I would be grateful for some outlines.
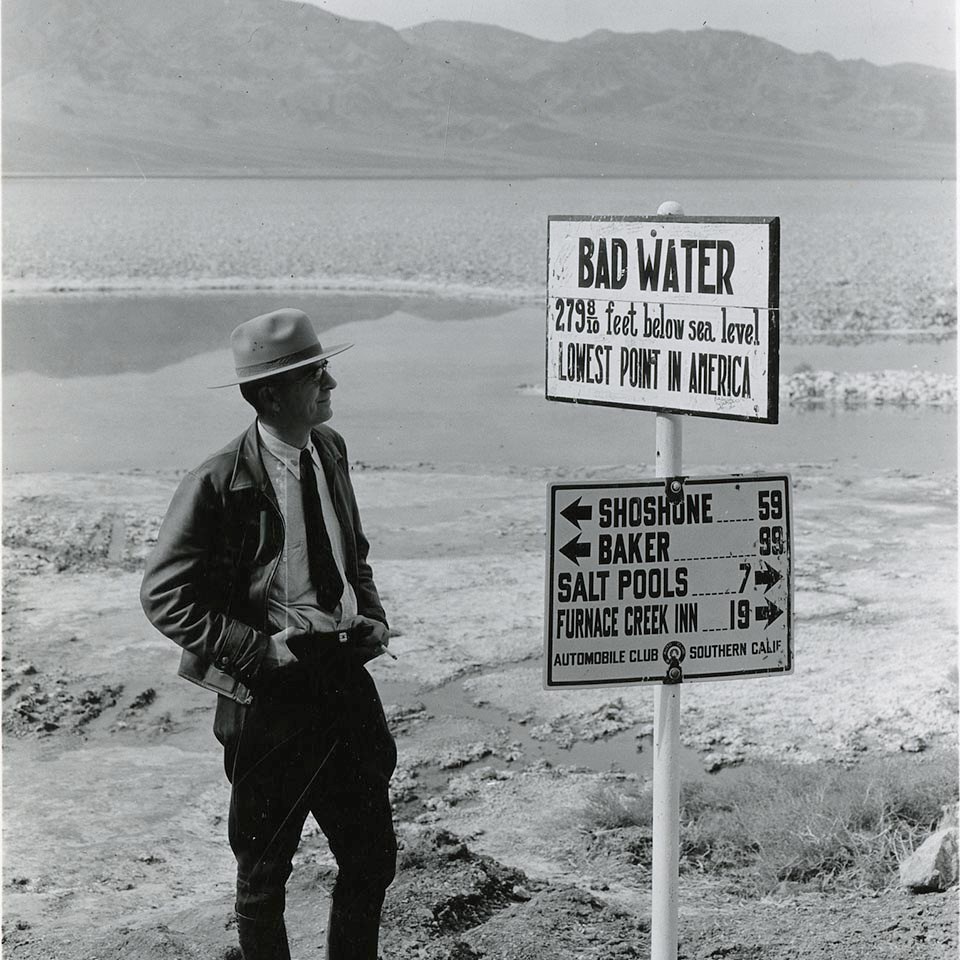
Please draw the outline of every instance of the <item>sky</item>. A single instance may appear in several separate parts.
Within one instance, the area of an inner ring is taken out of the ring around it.
[[[839,59],[865,59],[881,65],[907,61],[954,69],[956,62],[955,3],[951,0],[671,0],[457,0],[312,0],[318,7],[350,19],[376,21],[398,29],[431,20],[465,20],[493,24],[543,39],[565,40],[605,28],[620,33],[655,32],[667,29],[694,30],[706,26],[716,29],[735,30],[758,35],[802,54],[821,50]]]

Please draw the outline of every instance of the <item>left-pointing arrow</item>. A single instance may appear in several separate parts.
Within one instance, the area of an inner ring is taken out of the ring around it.
[[[580,533],[575,538],[560,548],[561,553],[578,566],[580,557],[589,557],[591,550],[590,543],[580,543]]]
[[[590,520],[592,517],[592,506],[581,506],[581,498],[579,497],[561,511],[561,515],[580,529],[580,520]]]

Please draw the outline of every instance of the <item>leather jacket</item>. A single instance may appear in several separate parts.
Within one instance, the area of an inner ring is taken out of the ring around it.
[[[261,666],[271,631],[267,611],[268,592],[282,553],[285,535],[283,518],[261,458],[256,421],[245,432],[182,478],[160,527],[157,542],[148,559],[140,593],[142,608],[155,627],[182,647],[180,675],[242,703],[249,703],[260,679]],[[312,432],[343,534],[346,575],[356,594],[359,614],[387,623],[367,558],[369,545],[364,535],[350,479],[344,439],[327,425],[318,425]]]

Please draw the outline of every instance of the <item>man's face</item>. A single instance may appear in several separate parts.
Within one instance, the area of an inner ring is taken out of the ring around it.
[[[288,426],[305,429],[326,421],[332,417],[331,392],[338,385],[328,369],[328,361],[324,360],[310,367],[301,369],[284,376],[275,388],[280,408],[279,416]]]

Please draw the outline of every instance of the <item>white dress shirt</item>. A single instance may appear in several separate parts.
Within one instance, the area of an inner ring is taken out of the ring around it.
[[[285,535],[283,552],[268,593],[268,614],[275,632],[291,625],[305,632],[327,632],[337,630],[341,624],[358,613],[357,597],[345,573],[343,537],[321,461],[311,441],[309,448],[313,461],[323,515],[334,558],[344,584],[340,602],[333,611],[324,610],[318,605],[316,588],[310,578],[301,489],[300,464],[301,449],[287,444],[273,434],[258,420],[258,431],[264,455],[263,462],[276,495],[285,525]]]

